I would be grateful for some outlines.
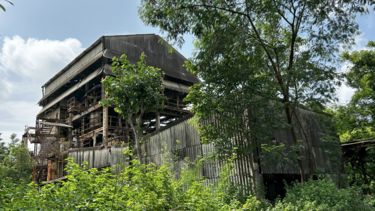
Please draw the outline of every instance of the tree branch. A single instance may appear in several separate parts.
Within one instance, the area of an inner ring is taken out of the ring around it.
[[[264,50],[267,56],[267,57],[270,62],[277,81],[284,96],[284,101],[288,101],[289,96],[287,87],[285,86],[280,70],[276,64],[266,44],[261,37],[260,33],[255,25],[254,21],[251,16],[249,11],[249,5],[246,4],[245,7],[247,11],[246,13],[244,12],[239,11],[222,7],[214,5],[202,4],[194,4],[192,5],[182,6],[176,9],[178,10],[191,9],[199,7],[219,10],[243,16],[248,20],[252,29],[255,34],[256,38]]]

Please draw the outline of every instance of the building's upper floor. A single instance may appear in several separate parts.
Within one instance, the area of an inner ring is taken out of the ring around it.
[[[146,64],[160,68],[164,71],[166,79],[187,85],[191,85],[199,80],[190,73],[186,71],[183,65],[186,59],[176,50],[158,35],[150,34],[142,34],[140,35],[129,35],[103,36],[100,38],[84,51],[65,67],[42,86],[43,96],[39,103],[42,107],[48,103],[50,97],[61,91],[81,82],[82,75],[86,75],[98,68],[105,66],[111,62],[112,58],[116,56],[118,57],[125,52],[130,62],[136,62],[139,58],[140,54],[144,52],[146,56]]]
[[[38,104],[43,107],[39,114],[42,114],[50,108],[56,105],[63,99],[67,97],[89,82],[100,76],[104,76],[110,72],[112,57],[118,57],[125,53],[131,62],[137,62],[142,52],[146,55],[146,64],[160,68],[164,73],[164,84],[167,88],[181,92],[186,92],[189,86],[199,81],[195,76],[188,72],[184,67],[185,57],[183,56],[158,35],[150,34],[141,34],[139,35],[129,35],[103,36],[100,38],[84,51],[65,67],[42,86],[43,95]]]

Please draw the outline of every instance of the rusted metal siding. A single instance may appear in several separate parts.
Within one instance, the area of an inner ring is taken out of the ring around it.
[[[97,60],[105,58],[111,59],[115,56],[121,56],[121,54],[126,53],[130,62],[137,62],[142,52],[146,54],[146,63],[149,65],[161,68],[167,76],[191,84],[200,81],[190,73],[186,71],[183,65],[186,59],[158,35],[150,34],[141,34],[138,35],[103,36],[68,65],[47,82],[44,86],[44,94],[41,102],[50,95],[87,68]]]
[[[141,159],[143,163],[152,163],[161,165],[167,162],[171,163],[178,174],[184,166],[194,163],[199,158],[206,157],[202,164],[201,174],[206,180],[204,181],[208,184],[217,183],[223,162],[213,158],[208,158],[215,152],[213,144],[201,144],[197,130],[189,124],[188,120],[180,123],[159,133],[148,138],[142,146],[142,157]],[[76,163],[81,164],[87,161],[88,167],[103,168],[103,167],[112,166],[126,162],[126,156],[121,152],[125,149],[121,147],[101,148],[94,148],[77,149],[69,151],[69,155]],[[252,177],[253,173],[250,166],[251,161],[250,156],[240,156],[234,163],[234,167],[231,173],[231,178],[234,183],[241,186],[246,189],[252,186]]]
[[[169,162],[171,158],[177,156],[179,160],[183,160],[186,158],[190,158],[193,162],[197,157],[202,155],[202,146],[199,141],[199,136],[196,130],[185,121],[176,125],[148,138],[141,146],[142,154],[142,161],[145,163],[153,163],[160,165],[168,161]],[[69,152],[69,156],[74,158],[74,161],[82,165],[85,160],[87,162],[89,167],[101,168],[107,166],[111,166],[116,164],[120,161],[124,161],[126,156],[121,153],[125,148],[121,147],[92,147],[90,148],[85,148],[71,149]]]
[[[148,65],[157,67],[162,69],[167,76],[183,81],[190,83],[194,83],[198,82],[198,79],[184,68],[184,62],[187,60],[181,54],[160,37],[154,34],[145,34],[141,35],[113,36],[105,36],[104,38],[105,42],[104,46],[107,50],[105,51],[104,56],[111,59],[115,56],[119,57],[124,53],[128,56],[129,61],[134,62],[138,61],[140,56],[143,51],[146,57],[146,62]]]
[[[223,165],[223,161],[218,160],[212,156],[215,152],[215,148],[213,144],[201,144],[199,135],[195,128],[188,123],[188,119],[178,124],[162,131],[150,137],[143,143],[141,148],[142,154],[141,162],[146,163],[154,163],[158,165],[168,162],[173,164],[177,174],[178,174],[182,167],[187,165],[188,163],[197,161],[197,159],[204,157],[201,170],[201,175],[206,179],[206,183],[216,183]],[[248,192],[250,191],[255,192],[254,184],[261,184],[260,174],[299,174],[299,169],[296,162],[289,162],[283,158],[271,162],[267,162],[264,156],[268,156],[265,152],[261,152],[260,166],[252,151],[248,151],[238,155],[234,161],[230,179],[237,185],[243,188],[243,191]],[[335,144],[333,148],[326,148],[323,142],[324,131],[319,126],[319,122],[314,113],[305,111],[301,113],[304,127],[309,127],[307,134],[307,139],[313,147],[313,162],[314,166],[310,173],[334,173],[337,167],[329,156],[338,156],[331,153],[331,149],[336,150]],[[112,166],[121,162],[125,162],[126,158],[121,152],[124,148],[103,148],[79,149],[69,152],[69,156],[73,157],[76,162],[81,164],[85,161],[88,162],[89,166],[99,168],[107,166]],[[275,133],[276,139],[285,140],[288,148],[288,133],[279,132]],[[237,144],[241,143],[241,135],[236,135],[233,139],[233,144]],[[305,168],[310,168],[307,158],[304,162]]]
[[[126,162],[126,156],[123,155],[123,152],[124,148],[120,147],[111,147],[107,148],[97,147],[93,147],[89,148],[79,149],[70,150],[68,154],[69,157],[72,157],[75,162],[82,165],[82,164],[86,163],[89,168],[102,168],[112,166]]]
[[[302,163],[306,174],[312,174],[327,173],[334,174],[339,172],[340,166],[340,155],[341,153],[338,138],[334,132],[329,130],[331,127],[326,124],[330,124],[329,117],[306,110],[302,109],[298,109],[297,113],[298,121],[295,116],[297,138],[300,142],[299,147],[301,151],[302,159]],[[265,152],[261,151],[261,173],[266,174],[299,174],[299,168],[297,163],[293,157],[293,147],[297,147],[292,142],[291,134],[289,130],[284,129],[274,132],[274,136],[278,144],[284,144],[285,148],[281,155],[281,159],[276,161],[269,155]]]
[[[43,106],[42,110],[38,113],[38,115],[43,113],[49,109],[50,108],[62,101],[62,100],[75,92],[86,84],[93,80],[101,74],[101,69],[98,69],[94,71],[89,75],[83,79],[83,80],[71,87],[70,88],[47,104]]]
[[[47,181],[49,181],[55,179],[55,178],[56,165],[54,161],[50,160],[48,160],[47,171]]]

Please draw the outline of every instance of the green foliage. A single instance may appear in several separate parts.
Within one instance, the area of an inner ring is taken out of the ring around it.
[[[229,94],[223,90],[234,92],[238,89],[251,88],[253,94],[264,96],[274,99],[281,98],[286,102],[307,103],[311,101],[325,102],[331,100],[334,87],[338,82],[334,64],[340,44],[348,45],[353,43],[358,27],[355,21],[355,12],[365,12],[369,2],[356,3],[345,1],[334,3],[328,0],[294,1],[283,0],[273,1],[241,1],[231,0],[227,1],[217,0],[208,1],[204,0],[179,0],[175,1],[161,0],[148,1],[143,0],[140,12],[143,21],[151,25],[159,27],[166,32],[169,38],[183,43],[182,35],[189,32],[197,37],[197,52],[193,61],[192,71],[202,78],[206,85],[202,86],[200,90],[207,93],[207,89],[217,89],[214,96]],[[233,98],[237,100],[241,98]]]
[[[4,209],[21,210],[136,210],[227,210],[241,208],[242,204],[233,197],[227,201],[228,197],[224,197],[226,188],[222,185],[218,189],[211,186],[206,186],[203,184],[204,180],[197,175],[196,169],[185,169],[182,173],[180,178],[176,179],[168,166],[164,166],[158,167],[151,164],[141,164],[136,160],[130,161],[131,165],[127,166],[119,173],[115,174],[109,169],[104,169],[100,171],[96,169],[88,169],[87,166],[80,166],[75,164],[70,158],[66,169],[69,173],[64,181],[54,183],[46,184],[39,188],[34,184],[26,185],[17,185],[14,183],[1,181],[0,197],[1,201],[0,207]],[[264,205],[251,196],[246,202],[244,206],[247,210],[253,210]],[[229,178],[225,178],[226,182],[220,184],[227,184]],[[228,166],[225,171],[228,172],[230,167]]]
[[[360,108],[355,106],[350,102],[347,106],[338,106],[333,109],[326,109],[326,111],[332,115],[337,132],[340,138],[340,142],[346,142],[354,140],[369,139],[375,137],[375,131],[374,127],[370,121],[363,118],[365,111]]]
[[[0,211],[4,204],[12,204],[14,200],[23,197],[28,188],[27,184],[31,181],[32,163],[32,159],[27,148],[22,144],[15,134],[12,134],[10,138],[11,142],[7,147],[0,137]]]
[[[374,120],[375,116],[375,57],[374,42],[370,41],[368,44],[368,49],[364,50],[350,52],[346,52],[342,55],[345,60],[351,63],[348,70],[345,75],[349,86],[355,88],[356,90],[349,103],[344,106],[340,106],[328,111],[333,117],[341,142],[356,141],[366,139],[375,139],[375,124]],[[357,186],[366,194],[375,194],[375,151],[373,147],[369,146],[360,151],[356,151],[349,153],[351,157],[346,157],[345,170],[350,185]],[[369,196],[367,200],[370,204],[374,204],[373,196]]]
[[[369,49],[344,53],[343,58],[351,63],[351,66],[349,70],[345,75],[348,83],[351,87],[355,88],[356,90],[349,104],[345,106],[341,106],[337,108],[333,112],[340,137],[343,142],[347,141],[361,139],[375,138],[375,60],[374,42],[369,42],[368,45]]]
[[[86,166],[79,166],[69,159],[66,169],[69,173],[64,181],[46,184],[39,188],[36,184],[17,183],[11,180],[0,180],[0,207],[5,210],[246,210],[250,211],[267,210],[370,210],[374,204],[374,198],[370,195],[365,198],[354,188],[338,189],[332,181],[328,179],[311,180],[303,184],[295,184],[287,190],[286,197],[274,205],[259,200],[252,196],[241,199],[237,196],[230,179],[230,172],[232,168],[232,162],[228,161],[222,170],[218,184],[214,185],[204,185],[204,178],[199,176],[197,169],[193,168],[187,168],[182,171],[179,178],[175,177],[169,166],[165,165],[160,167],[150,164],[142,164],[137,160],[130,160],[131,164],[123,167],[121,171],[115,174],[111,169],[90,169]]]
[[[140,157],[139,144],[142,139],[143,133],[142,128],[142,116],[147,112],[154,112],[158,111],[162,108],[164,100],[163,75],[161,69],[146,65],[145,56],[142,52],[139,61],[134,64],[131,64],[124,53],[120,58],[113,58],[112,67],[113,76],[107,76],[102,82],[105,89],[105,99],[100,100],[103,106],[114,106],[115,111],[125,120],[132,130],[134,137],[133,136],[138,157]]]
[[[361,188],[364,193],[369,194],[375,194],[375,146],[368,146],[361,152],[356,153],[352,155],[354,157],[349,158],[345,164],[345,172],[350,185],[355,186]]]
[[[31,177],[32,167],[32,159],[28,150],[13,133],[10,138],[11,142],[7,147],[3,142],[0,142],[0,179],[10,179],[14,181],[21,181],[29,182]]]
[[[277,202],[272,210],[325,210],[329,211],[334,210],[338,210],[342,211],[347,210],[372,210],[375,208],[373,206],[371,209],[370,205],[365,203],[362,196],[359,191],[352,188],[342,189],[338,189],[332,181],[328,179],[321,179],[317,180],[311,180],[303,184],[296,184],[293,186],[288,188],[286,196],[282,201]]]
[[[140,12],[141,17],[145,23],[158,27],[165,32],[169,38],[181,43],[183,35],[187,33],[193,34],[197,39],[196,43],[197,51],[192,61],[187,65],[188,69],[202,79],[203,83],[195,85],[191,90],[187,100],[193,104],[193,111],[204,124],[200,125],[202,140],[212,142],[221,156],[228,156],[232,153],[251,153],[260,148],[260,144],[269,144],[276,128],[288,130],[291,134],[291,141],[298,149],[299,141],[297,135],[298,125],[297,107],[301,105],[321,105],[334,100],[335,87],[340,83],[337,71],[338,51],[340,46],[353,44],[354,38],[359,29],[355,20],[356,12],[365,12],[369,2],[340,1],[339,3],[328,0],[298,0],[294,1],[284,0],[271,1],[239,0],[174,0],[143,0]],[[302,162],[305,157],[301,151],[297,151],[296,159],[300,172],[304,172]]]
[[[1,137],[1,132],[0,134],[0,163],[2,163],[8,154],[8,149],[5,144],[2,140],[4,140]]]
[[[114,58],[112,64],[112,70],[114,77],[106,77],[102,82],[105,88],[106,98],[102,103],[108,106],[113,105],[115,106],[115,110],[125,119],[131,118],[142,112],[151,112],[159,110],[163,103],[163,89],[162,82],[163,76],[161,70],[151,66],[147,66],[145,62],[145,55],[142,53],[138,62],[134,64],[131,64],[124,53],[120,58]]]

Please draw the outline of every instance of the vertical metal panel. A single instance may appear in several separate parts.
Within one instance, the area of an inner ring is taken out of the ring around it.
[[[202,165],[201,174],[206,180],[205,184],[213,184],[217,183],[224,162],[213,158],[208,158],[211,154],[215,152],[215,148],[213,144],[201,144],[199,140],[199,134],[186,120],[176,125],[162,131],[146,139],[142,145],[142,156],[141,161],[144,163],[152,163],[159,165],[168,162],[173,163],[177,176],[185,164],[185,158],[189,158],[191,161],[195,161],[200,157],[207,157]],[[88,161],[91,167],[101,168],[107,166],[113,166],[117,164],[126,162],[126,156],[121,152],[125,149],[113,147],[108,149],[106,148],[101,149],[95,148],[86,149],[82,148],[68,154],[78,163],[81,164],[85,161]],[[254,191],[254,182],[256,182],[255,176],[259,174],[257,164],[251,151],[250,152],[239,155],[233,164],[234,168],[232,169],[230,179],[237,185],[242,188],[244,192]],[[286,174],[289,173],[295,173],[298,169],[285,163],[275,161],[273,167],[276,168],[272,170],[270,166],[262,166],[264,172],[273,172]],[[246,148],[248,147],[248,143],[242,134],[236,134],[232,140],[235,145]],[[316,156],[320,155],[318,151],[321,148],[314,146],[317,152]]]

